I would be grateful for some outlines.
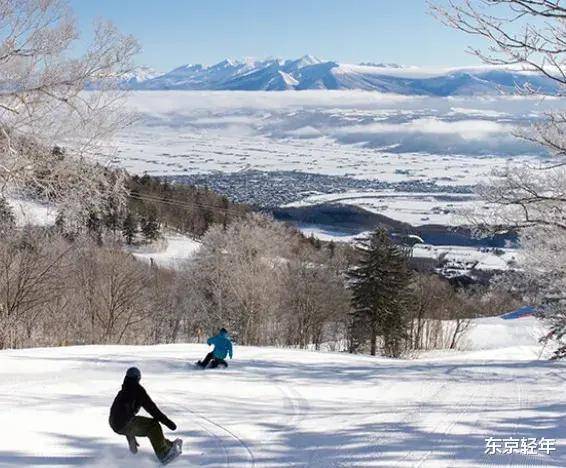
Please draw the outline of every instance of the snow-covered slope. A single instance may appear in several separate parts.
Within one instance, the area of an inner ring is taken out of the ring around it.
[[[128,77],[125,84],[133,89],[167,90],[171,89],[188,90],[247,90],[332,89],[357,89],[409,95],[434,95],[438,96],[461,95],[476,95],[512,92],[518,86],[529,85],[543,94],[556,94],[558,87],[552,80],[538,75],[507,69],[498,68],[474,67],[430,70],[416,67],[403,67],[393,64],[379,64],[367,63],[359,65],[343,64],[332,61],[324,61],[310,55],[306,55],[298,59],[292,60],[271,59],[261,60],[248,59],[241,61],[227,59],[212,66],[194,65],[184,65],[159,76],[146,76],[142,79]]]
[[[153,261],[156,265],[164,267],[177,267],[187,260],[190,259],[201,246],[201,243],[181,234],[167,233],[162,241],[158,242],[155,246],[151,246],[145,249],[133,248],[129,249],[135,257],[149,262]]]
[[[538,340],[546,333],[541,321],[532,316],[528,316],[509,320],[505,320],[499,317],[490,317],[473,320],[471,328],[467,333],[461,346],[465,349],[484,353],[488,358],[495,353],[500,357],[505,354],[512,359],[516,356],[524,356],[528,357],[531,352],[531,358],[536,358],[546,351],[539,345]]]
[[[334,353],[236,346],[234,359],[227,370],[199,371],[190,364],[209,350],[205,344],[185,344],[142,347],[126,346],[95,346],[5,351],[0,352],[0,467],[43,467],[157,467],[147,439],[140,439],[140,452],[135,456],[129,453],[124,437],[114,434],[107,425],[108,411],[127,367],[137,364],[143,372],[142,383],[159,406],[179,426],[175,433],[166,430],[167,437],[182,437],[186,451],[172,466],[183,467],[389,467],[566,466],[566,406],[563,399],[565,363],[535,360],[540,346],[530,337],[532,326],[530,319],[504,320],[498,318],[481,320],[472,341],[484,348],[419,360],[392,360]],[[556,439],[556,451],[548,455],[484,454],[486,437]],[[508,337],[522,335],[521,342],[515,343]],[[486,348],[480,344],[488,338],[491,342]]]
[[[45,204],[30,200],[26,200],[19,198],[8,198],[8,202],[12,209],[18,226],[32,225],[37,226],[49,226],[54,224],[57,214],[57,207],[54,205]]]
[[[270,62],[257,62],[252,60],[240,61],[234,61],[228,59],[211,66],[205,66],[197,64],[189,64],[178,67],[169,72],[133,87],[135,89],[148,89],[157,90],[180,89],[218,89],[224,83],[246,74],[268,66]]]

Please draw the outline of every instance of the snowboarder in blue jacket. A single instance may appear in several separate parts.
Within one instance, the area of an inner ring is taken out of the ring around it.
[[[197,365],[204,369],[210,364],[210,368],[215,368],[222,364],[225,367],[229,367],[225,359],[228,355],[232,360],[233,354],[233,349],[231,340],[226,329],[222,328],[217,335],[211,337],[207,340],[207,344],[214,346],[214,349],[205,357],[203,361],[198,361]]]

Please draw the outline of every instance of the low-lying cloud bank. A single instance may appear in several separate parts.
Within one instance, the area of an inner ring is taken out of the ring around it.
[[[338,130],[333,136],[338,141],[345,144],[363,144],[367,147],[376,148],[385,148],[394,153],[421,152],[443,154],[471,154],[484,155],[495,154],[500,155],[543,154],[537,146],[513,136],[514,125],[487,120],[470,120],[448,121],[435,117],[426,118],[418,118],[409,122],[397,124],[380,123],[347,127]]]
[[[276,139],[326,139],[345,145],[354,145],[396,153],[423,152],[437,154],[490,155],[545,155],[544,149],[513,136],[514,129],[528,125],[541,117],[543,111],[563,105],[563,100],[527,97],[438,98],[394,95],[355,91],[315,91],[270,93],[266,92],[213,92],[155,91],[133,93],[129,104],[140,116],[140,125],[162,126],[189,132],[251,137],[258,136]]]

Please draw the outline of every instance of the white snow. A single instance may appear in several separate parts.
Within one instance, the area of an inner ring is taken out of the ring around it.
[[[440,192],[436,193],[406,192],[385,190],[369,192],[348,192],[333,194],[314,195],[297,202],[291,203],[285,206],[306,206],[324,203],[336,203],[352,205],[362,207],[368,211],[381,214],[390,218],[416,226],[426,224],[439,224],[452,226],[469,224],[469,220],[462,213],[466,210],[470,210],[484,205],[473,194],[459,194]]]
[[[479,270],[498,270],[503,271],[509,269],[511,264],[515,266],[521,262],[521,250],[513,248],[502,248],[494,249],[482,247],[473,247],[442,245],[416,244],[412,250],[413,257],[432,258],[438,259],[441,255],[450,264],[457,266],[472,268]]]
[[[229,91],[142,91],[131,93],[128,107],[140,117],[136,125],[117,137],[114,148],[107,151],[103,164],[109,160],[133,173],[159,175],[189,175],[197,173],[236,172],[251,169],[266,171],[296,171],[407,184],[407,190],[421,181],[451,187],[456,190],[461,186],[474,185],[488,177],[493,169],[502,169],[508,165],[540,162],[541,148],[510,135],[509,129],[537,119],[546,111],[562,104],[561,100],[507,97],[460,97],[436,98],[355,91],[247,92]],[[412,214],[400,209],[400,203],[391,204],[387,216],[422,225],[427,211],[435,206],[424,195],[420,202],[413,196],[404,207],[415,208]],[[449,222],[450,216],[430,217],[430,222]]]
[[[358,239],[365,237],[371,233],[367,231],[354,234],[345,233],[338,230],[333,230],[330,228],[326,228],[318,226],[308,225],[303,225],[299,224],[298,227],[303,234],[307,236],[313,236],[318,239],[324,241],[354,242]]]
[[[144,66],[140,66],[131,71],[120,76],[120,78],[123,82],[127,82],[131,85],[135,83],[141,83],[148,80],[155,78],[162,75],[162,73],[150,67]]]
[[[190,364],[208,352],[205,344],[183,344],[140,347],[130,346],[96,346],[4,351],[0,352],[0,467],[37,466],[151,467],[158,465],[147,440],[142,438],[139,455],[130,455],[124,438],[113,433],[107,423],[108,411],[127,367],[137,364],[143,372],[142,383],[156,402],[179,425],[176,433],[166,430],[167,437],[182,437],[186,451],[172,466],[251,467],[388,467],[566,466],[566,408],[564,398],[566,363],[538,360],[541,346],[536,343],[538,325],[528,318],[512,320],[480,319],[472,332],[469,351],[444,353],[418,360],[393,360],[345,354],[235,346],[235,357],[227,370],[197,371]],[[485,455],[486,437],[510,438],[530,437],[556,439],[556,451],[548,455]]]
[[[280,71],[279,74],[279,75],[284,82],[284,83],[290,87],[294,86],[298,84],[297,80],[290,75],[284,72]]]
[[[537,73],[521,71],[518,67],[487,67],[483,66],[450,68],[437,68],[405,67],[396,65],[367,63],[359,65],[337,63],[333,61],[323,61],[308,54],[298,59],[269,58],[261,60],[247,59],[243,61],[227,59],[213,65],[183,65],[163,74],[148,73],[137,71],[133,74],[128,74],[125,81],[131,88],[161,90],[175,89],[196,90],[271,90],[294,89],[300,90],[311,89],[360,89],[420,95],[424,92],[441,95],[499,94],[504,90],[510,93],[515,90],[510,84],[529,78],[537,89],[544,94],[552,95],[557,94],[557,87],[552,85],[552,81]],[[294,84],[287,87],[273,86],[270,83],[281,71],[293,78]],[[434,79],[434,85],[430,86],[427,80]],[[141,79],[137,79],[136,74],[141,75]]]
[[[433,67],[411,66],[398,66],[392,67],[390,66],[346,64],[341,64],[335,69],[335,73],[346,74],[350,73],[372,75],[381,75],[393,77],[418,79],[419,78],[428,78],[439,77],[456,73],[483,73],[493,71],[511,71],[526,75],[532,75],[532,72],[523,70],[518,66],[514,67],[494,65],[458,66],[460,67]]]
[[[145,250],[134,249],[130,249],[135,257],[147,261],[153,261],[157,266],[172,267],[176,267],[185,261],[191,258],[200,247],[201,243],[187,236],[173,233],[167,233],[162,241],[157,243],[153,246],[146,247]]]
[[[35,201],[18,198],[8,198],[7,200],[12,209],[18,226],[32,225],[39,226],[46,226],[53,225],[55,222],[57,214],[57,207],[52,204],[40,203]]]
[[[532,316],[521,317],[521,318],[505,320],[499,317],[490,317],[473,320],[471,329],[467,332],[466,336],[461,345],[464,349],[471,349],[475,351],[495,350],[500,355],[508,352],[510,357],[517,353],[517,347],[522,349],[521,353],[527,356],[531,353],[534,358],[538,358],[544,352],[543,348],[537,346],[538,339],[545,335],[545,330],[540,321]]]

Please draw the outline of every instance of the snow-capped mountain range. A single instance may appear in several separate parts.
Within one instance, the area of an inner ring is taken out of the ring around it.
[[[136,68],[131,72],[120,75],[121,80],[123,83],[132,87],[136,87],[142,83],[154,79],[164,74],[157,71],[150,67],[145,66],[141,66]]]
[[[258,90],[271,91],[316,89],[339,90],[353,89],[394,93],[409,95],[433,95],[437,96],[490,94],[512,92],[518,87],[528,86],[542,94],[556,94],[559,86],[548,78],[528,72],[492,67],[475,67],[431,70],[415,67],[404,67],[396,64],[366,63],[355,65],[321,60],[309,54],[298,59],[292,60],[273,59],[259,60],[252,59],[238,60],[226,59],[214,65],[184,65],[162,74],[143,67],[128,75],[124,81],[125,87],[138,90],[241,90],[249,91]]]

